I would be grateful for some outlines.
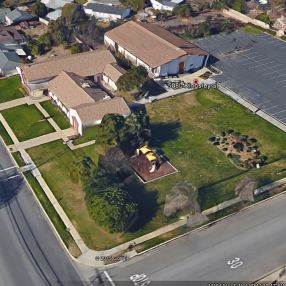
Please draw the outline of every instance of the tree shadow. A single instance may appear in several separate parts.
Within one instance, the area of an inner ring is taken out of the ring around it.
[[[138,217],[136,221],[128,230],[128,232],[135,232],[141,229],[148,223],[149,223],[156,214],[158,207],[157,198],[158,200],[158,191],[154,190],[150,191],[146,191],[145,186],[139,182],[137,178],[133,174],[125,183],[124,189],[131,195],[134,200],[138,205]]]
[[[0,208],[6,207],[9,204],[13,201],[24,186],[24,181],[22,176],[18,173],[16,167],[15,169],[11,169],[12,171],[9,170],[9,174],[2,174],[7,172],[2,172],[1,176],[0,177]]]
[[[152,138],[149,144],[158,150],[160,154],[164,155],[162,148],[165,143],[169,141],[174,141],[178,139],[178,132],[181,127],[181,123],[178,121],[174,122],[160,123],[150,123]]]

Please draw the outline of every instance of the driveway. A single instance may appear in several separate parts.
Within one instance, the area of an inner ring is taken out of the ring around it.
[[[194,43],[211,53],[218,61],[213,61],[212,64],[224,73],[214,78],[226,87],[232,90],[281,122],[286,124],[286,43],[269,35],[262,33],[255,35],[251,35],[241,31],[236,31],[229,34],[224,33],[200,39],[194,41]]]

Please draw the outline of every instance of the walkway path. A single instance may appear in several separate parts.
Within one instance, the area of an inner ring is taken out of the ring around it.
[[[50,100],[48,97],[44,97],[32,99],[31,97],[26,96],[18,99],[17,99],[2,103],[0,103],[0,111],[18,106],[25,104],[27,104],[29,105],[45,101]]]

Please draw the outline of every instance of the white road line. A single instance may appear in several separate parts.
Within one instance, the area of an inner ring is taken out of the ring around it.
[[[20,176],[18,173],[17,175],[11,176],[7,178],[0,180],[0,182],[4,182],[15,178]]]
[[[112,279],[111,278],[107,271],[104,271],[104,273],[109,282],[112,286],[116,286]]]
[[[286,109],[280,111],[279,112],[273,113],[271,114],[274,115],[281,113],[286,112]]]
[[[286,80],[286,79],[281,80],[277,81],[277,83],[285,82]]]
[[[5,172],[3,171],[9,170],[15,168],[17,168],[17,166],[11,166],[13,167],[4,168],[6,169],[1,169],[0,172]]]
[[[264,111],[272,109],[278,107],[278,105],[273,106],[268,108],[263,108]]]

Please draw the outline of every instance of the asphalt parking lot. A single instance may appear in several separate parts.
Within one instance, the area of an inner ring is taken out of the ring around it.
[[[194,41],[194,43],[211,53],[218,61],[210,59],[213,65],[223,72],[221,75],[215,76],[215,79],[227,88],[235,92],[255,105],[262,110],[286,125],[286,43],[269,35],[262,33],[255,35],[251,35],[239,30],[229,34],[224,33],[200,39]]]

